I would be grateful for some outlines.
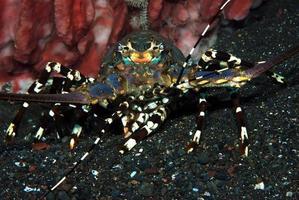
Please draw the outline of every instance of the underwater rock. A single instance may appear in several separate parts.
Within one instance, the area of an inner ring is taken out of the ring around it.
[[[144,24],[147,17],[135,17],[144,13],[141,8],[148,7],[147,11],[149,28],[158,32],[166,37],[170,38],[182,51],[186,56],[205,27],[209,19],[214,16],[223,0],[175,0],[177,1],[164,0],[134,1],[134,7],[131,1],[123,0],[69,0],[71,1],[57,0],[53,1],[49,0],[35,2],[31,0],[2,0],[0,6],[0,83],[5,81],[14,80],[13,87],[13,91],[16,91],[21,81],[30,77],[35,80],[37,74],[44,68],[44,64],[49,61],[56,61],[79,70],[85,75],[96,76],[102,59],[109,46],[115,43],[128,33],[135,30],[131,25],[133,15],[136,24]],[[226,18],[232,20],[241,20],[245,18],[253,2],[252,0],[244,0],[240,1],[232,0],[230,4],[224,12]],[[213,26],[217,25],[216,21]],[[143,2],[147,2],[145,6]]]

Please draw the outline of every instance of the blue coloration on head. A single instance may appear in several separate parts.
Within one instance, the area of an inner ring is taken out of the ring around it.
[[[102,83],[97,83],[93,85],[92,85],[89,90],[91,98],[92,97],[98,97],[102,96],[111,95],[113,94],[113,89],[107,85]]]
[[[112,85],[112,87],[116,89],[120,87],[121,85],[118,79],[118,75],[116,74],[110,74],[107,78],[108,84],[111,85]]]

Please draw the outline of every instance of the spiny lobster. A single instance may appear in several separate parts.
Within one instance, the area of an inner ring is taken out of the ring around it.
[[[102,135],[107,133],[112,125],[118,121],[122,124],[125,141],[119,152],[123,154],[131,149],[140,141],[160,127],[166,119],[177,107],[177,102],[186,97],[197,95],[199,111],[196,122],[197,126],[191,142],[187,146],[187,152],[192,152],[196,146],[200,142],[207,103],[206,99],[207,95],[205,88],[221,87],[229,90],[236,113],[240,136],[240,150],[242,155],[248,156],[248,136],[243,117],[243,112],[240,106],[238,89],[249,81],[265,72],[277,81],[283,83],[283,77],[269,71],[276,64],[299,52],[299,47],[297,46],[266,62],[257,63],[256,65],[246,62],[227,53],[214,50],[209,50],[203,54],[199,62],[194,64],[188,62],[195,48],[201,39],[200,37],[186,59],[179,50],[168,41],[152,31],[141,31],[127,36],[111,49],[104,60],[98,79],[88,78],[76,71],[67,68],[58,63],[48,62],[40,78],[29,89],[27,94],[11,94],[1,93],[0,99],[19,101],[24,101],[22,106],[12,123],[8,127],[6,140],[10,141],[16,134],[22,116],[32,102],[54,103],[49,113],[50,118],[59,124],[65,107],[81,110],[78,118],[72,130],[71,139],[69,144],[71,149],[74,148],[83,129],[83,122],[89,116],[96,118],[101,117],[103,109],[110,114],[105,119],[105,126],[100,131]],[[91,152],[100,140],[99,136],[92,146],[63,178],[49,190],[54,191],[66,178]],[[40,140],[47,128],[47,123],[42,123],[35,136],[36,141]],[[64,78],[53,78],[51,84],[45,87],[52,72],[60,73]],[[205,35],[210,26],[209,24],[201,36]],[[220,12],[229,1],[226,1],[221,7]],[[61,131],[57,126],[57,130],[61,135]]]

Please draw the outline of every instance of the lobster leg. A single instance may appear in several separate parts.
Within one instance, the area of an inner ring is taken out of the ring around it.
[[[207,102],[205,98],[203,97],[202,96],[199,100],[198,109],[198,113],[196,117],[196,124],[197,122],[196,132],[194,133],[192,141],[187,145],[186,149],[188,153],[192,152],[194,149],[199,143],[201,135],[203,130],[205,114],[206,109],[207,105]]]
[[[44,133],[47,129],[49,125],[49,121],[53,121],[55,123],[57,132],[57,137],[59,138],[62,133],[60,125],[61,125],[61,122],[60,103],[56,103],[50,110],[47,114],[44,111],[42,114],[40,121],[40,125],[34,137],[34,141],[37,142],[41,139]],[[52,84],[49,92],[50,94],[55,93],[61,93],[68,89],[68,84],[65,83],[71,81],[66,81],[66,79],[62,77],[55,77],[53,78],[53,82]]]
[[[246,125],[245,127],[244,113],[241,107],[240,106],[240,96],[238,92],[232,92],[231,95],[232,102],[233,106],[233,108],[236,113],[237,122],[240,135],[240,151],[241,155],[248,156],[248,145],[249,147],[248,135]]]
[[[55,72],[61,75],[66,79],[76,83],[77,85],[86,81],[86,78],[82,75],[76,70],[69,69],[56,62],[48,62],[39,79],[34,82],[29,88],[27,92],[30,93],[39,93],[43,91],[51,73]],[[15,137],[17,130],[23,115],[28,108],[30,106],[28,102],[23,102],[22,106],[18,111],[15,117],[11,123],[10,124],[6,132],[7,135],[6,140],[8,141]]]
[[[79,114],[78,120],[77,121],[73,127],[71,135],[70,143],[69,144],[69,148],[72,149],[75,147],[78,141],[78,139],[82,132],[85,120],[86,120],[90,112],[91,108],[89,105],[83,105]]]
[[[129,151],[139,142],[149,135],[159,127],[163,123],[167,116],[167,113],[164,105],[161,105],[147,115],[149,116],[146,121],[142,122],[140,128],[134,132],[135,131],[131,131],[133,132],[131,136],[129,136],[125,143],[122,145],[119,151],[122,155],[123,154]],[[139,114],[144,114],[145,116],[145,113],[141,113]]]
[[[75,162],[75,163],[69,171],[65,173],[63,177],[52,187],[44,193],[40,199],[42,199],[48,195],[50,191],[53,191],[66,180],[69,175],[86,159],[88,155],[92,153],[96,146],[100,141],[101,139],[99,135],[94,141],[94,142],[89,148],[83,155],[80,159],[79,161]],[[108,129],[111,124],[117,119],[121,118],[123,116],[124,110],[128,109],[129,105],[130,104],[126,101],[123,102],[119,104],[119,109],[112,114],[111,117],[106,118],[104,127],[101,129],[100,134],[102,135],[108,132]]]
[[[240,59],[231,54],[225,52],[219,51],[212,49],[208,49],[202,56],[198,63],[198,67],[204,70],[211,71],[215,71],[213,70],[220,72],[225,70],[228,69],[234,68],[244,70],[250,68],[254,66],[254,64]],[[276,82],[281,84],[285,84],[285,78],[282,76],[270,70],[266,72],[267,76]]]
[[[62,115],[60,111],[60,104],[58,103],[52,107],[48,113],[43,113],[41,117],[41,120],[40,125],[34,137],[35,142],[38,142],[42,137],[48,128],[49,124],[49,121],[53,121],[56,127],[57,133],[57,138],[60,138],[60,135],[62,135],[61,124],[61,119]]]

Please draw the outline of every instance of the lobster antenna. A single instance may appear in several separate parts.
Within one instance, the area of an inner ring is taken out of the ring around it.
[[[205,35],[209,29],[210,28],[210,24],[213,23],[220,13],[226,6],[230,1],[231,0],[226,0],[222,5],[218,11],[212,18],[207,25],[202,33],[199,37],[193,48],[191,50],[188,56],[186,57],[185,62],[184,62],[180,72],[177,80],[175,84],[175,86],[178,85],[182,77],[184,70],[186,67],[189,60],[195,49],[198,45],[201,40]]]
[[[61,103],[80,104],[89,104],[90,102],[80,93],[75,93],[55,94],[22,94],[10,93],[6,93],[0,92],[0,100],[13,101],[31,102],[46,103]]]
[[[49,189],[39,198],[37,198],[41,200],[43,199],[52,191],[54,191],[58,186],[64,182],[67,178],[81,163],[92,151],[97,145],[100,140],[100,137],[97,137],[93,144],[90,147],[83,155],[80,159],[80,160],[76,162],[68,172],[64,174],[64,175],[54,186]]]
[[[131,25],[135,28],[137,28],[139,24],[139,27],[142,30],[148,30],[149,25],[148,18],[148,4],[149,4],[148,0],[125,0],[125,1],[128,5],[129,6],[140,9],[138,18],[136,17],[131,17],[130,22]],[[139,19],[139,23],[138,22]]]
[[[277,65],[282,62],[296,54],[299,53],[299,44],[295,46],[282,53],[275,56],[266,61],[261,61],[255,64],[255,66],[246,70],[240,72],[236,72],[232,71],[229,75],[215,73],[215,71],[212,71],[207,73],[202,76],[197,77],[193,79],[189,79],[188,81],[183,81],[176,87],[178,87],[182,86],[180,84],[188,83],[190,82],[204,80],[210,80],[208,81],[224,79],[230,80],[239,76],[245,78],[244,81],[247,81],[257,77],[269,70],[276,65]],[[211,77],[209,78],[211,79],[204,79],[207,77],[212,75],[216,75]]]
[[[253,68],[248,69],[244,71],[244,74],[250,77],[250,78],[254,78],[257,77],[271,68],[276,65],[282,62],[292,56],[298,53],[299,53],[299,44],[297,44],[297,45],[286,51],[270,59],[270,60],[257,63]]]

